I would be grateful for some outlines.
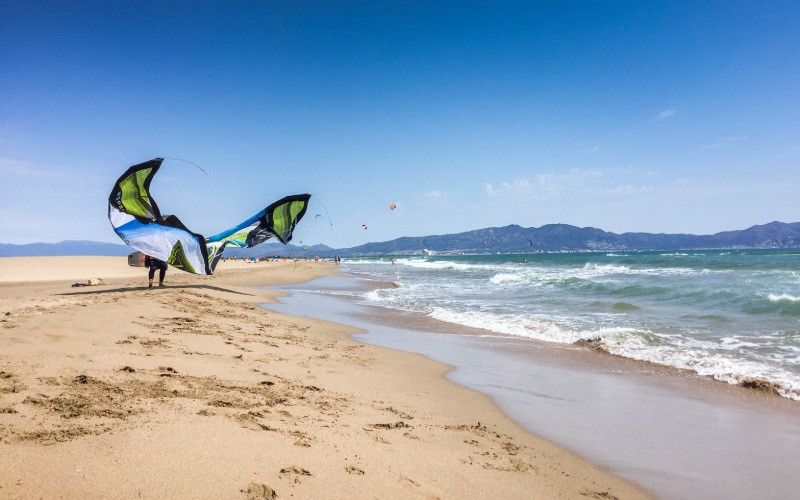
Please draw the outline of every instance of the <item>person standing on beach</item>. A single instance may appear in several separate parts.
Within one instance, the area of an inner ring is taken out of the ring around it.
[[[150,256],[145,256],[145,267],[149,267],[149,287],[153,287],[153,281],[156,270],[159,270],[159,286],[164,286],[164,280],[167,268],[168,267],[166,262]]]

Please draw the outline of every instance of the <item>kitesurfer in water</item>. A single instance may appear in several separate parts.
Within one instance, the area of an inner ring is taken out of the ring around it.
[[[145,266],[149,268],[149,287],[153,287],[153,281],[155,274],[156,270],[159,270],[159,286],[164,286],[164,280],[167,268],[168,267],[166,262],[160,260],[150,256],[145,256]]]

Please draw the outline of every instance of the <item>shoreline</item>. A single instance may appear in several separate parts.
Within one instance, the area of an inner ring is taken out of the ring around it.
[[[421,356],[367,345],[350,338],[354,327],[263,310],[255,304],[271,302],[278,293],[251,288],[304,282],[336,272],[328,263],[294,262],[254,264],[222,262],[216,276],[200,277],[169,270],[164,288],[146,289],[146,270],[118,266],[123,276],[105,277],[97,272],[101,263],[98,257],[69,269],[70,279],[101,277],[105,285],[74,288],[62,281],[33,281],[33,274],[46,271],[47,260],[25,261],[28,283],[0,282],[2,305],[0,358],[0,496],[232,497],[269,498],[274,490],[279,496],[478,497],[582,496],[602,498],[646,498],[647,492],[528,432],[505,416],[489,397],[445,380],[449,367]]]
[[[766,494],[773,497],[790,496],[800,485],[800,481],[793,479],[792,466],[800,457],[800,409],[796,402],[778,395],[728,384],[686,370],[610,355],[569,344],[555,344],[500,335],[443,323],[421,315],[373,306],[355,305],[357,285],[337,283],[349,292],[325,294],[337,288],[336,278],[326,278],[303,285],[279,288],[292,294],[279,300],[284,305],[270,308],[293,314],[300,308],[317,312],[317,317],[358,326],[367,332],[353,336],[362,342],[421,354],[454,367],[446,378],[490,396],[505,414],[530,431],[575,452],[612,473],[641,485],[660,497],[677,498],[694,495],[744,498]],[[363,286],[380,286],[373,282],[363,282]]]

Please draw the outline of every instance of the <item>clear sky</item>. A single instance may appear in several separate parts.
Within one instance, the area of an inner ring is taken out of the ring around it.
[[[295,242],[343,247],[407,236],[450,233],[511,224],[531,227],[560,222],[615,231],[714,233],[773,221],[800,222],[800,1],[456,2],[239,1],[235,2],[141,1],[0,1],[0,243],[54,242],[67,239],[119,242],[107,219],[107,199],[114,181],[128,166],[159,156],[195,162],[165,161],[150,190],[163,212],[177,214],[191,230],[208,236],[234,225],[286,194],[314,194],[310,211],[295,233]]]

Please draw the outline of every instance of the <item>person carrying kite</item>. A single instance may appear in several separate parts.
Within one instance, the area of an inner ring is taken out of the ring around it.
[[[168,266],[167,263],[154,257],[149,256],[145,256],[145,267],[149,267],[149,287],[153,287],[153,281],[155,274],[156,270],[159,270],[159,286],[164,286],[164,280],[166,272]]]

